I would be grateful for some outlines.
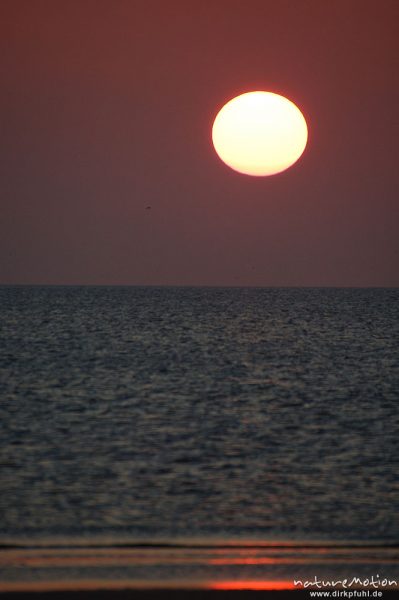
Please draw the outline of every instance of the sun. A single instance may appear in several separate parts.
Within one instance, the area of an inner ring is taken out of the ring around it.
[[[282,172],[294,164],[304,152],[308,137],[308,131],[305,119],[298,107],[293,102],[282,96],[274,93],[263,91],[253,91],[237,96],[225,104],[216,116],[212,130],[212,141],[217,154],[224,163],[234,170],[244,174],[255,176],[267,176]]]

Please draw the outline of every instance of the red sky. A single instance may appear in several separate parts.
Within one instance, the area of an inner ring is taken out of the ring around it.
[[[2,0],[0,8],[1,161],[0,283],[243,285],[276,286],[397,286],[399,282],[399,230],[397,144],[398,136],[398,31],[399,3],[395,0],[202,0],[141,0]],[[309,124],[309,146],[298,163],[283,174],[262,178],[240,175],[224,165],[215,154],[210,140],[212,121],[223,104],[237,94],[258,89],[284,94],[300,107]]]

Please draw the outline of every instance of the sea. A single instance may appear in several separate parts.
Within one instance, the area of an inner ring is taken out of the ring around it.
[[[294,581],[359,579],[357,587],[374,577],[393,589],[399,580],[398,557],[399,527],[399,413],[399,290],[382,288],[313,288],[37,286],[1,286],[0,291],[0,590],[68,587],[174,587],[220,589],[294,589]]]

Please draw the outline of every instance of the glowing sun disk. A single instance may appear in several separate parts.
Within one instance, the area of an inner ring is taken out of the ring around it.
[[[215,119],[212,130],[212,140],[216,151],[223,162],[233,169],[241,173],[257,176],[273,175],[285,170],[295,163],[302,154],[306,146],[308,135],[307,124],[301,112],[296,105],[286,98],[275,93],[260,91],[256,91],[243,94],[231,100],[221,108]]]

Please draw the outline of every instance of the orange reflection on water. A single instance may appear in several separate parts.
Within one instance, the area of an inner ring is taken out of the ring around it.
[[[286,581],[282,580],[278,581],[268,580],[234,580],[232,581],[223,581],[213,582],[208,585],[208,589],[215,590],[248,590],[257,591],[261,590],[266,591],[288,590],[297,589],[292,581]]]
[[[308,563],[305,559],[300,559],[260,557],[253,557],[248,558],[220,558],[210,559],[207,564],[214,565],[260,565],[283,564],[287,564]]]

